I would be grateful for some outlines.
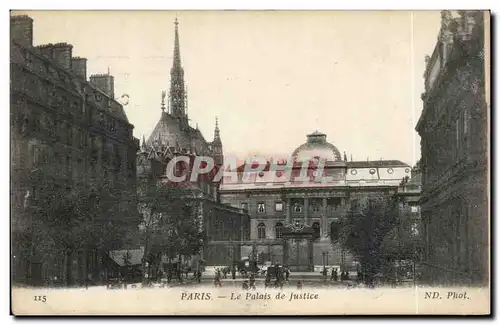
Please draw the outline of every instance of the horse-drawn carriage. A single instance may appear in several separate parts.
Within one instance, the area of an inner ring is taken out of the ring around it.
[[[217,272],[220,272],[223,277],[226,278],[228,274],[231,274],[234,269],[235,274],[237,272],[241,275],[245,277],[252,273],[257,274],[258,274],[260,270],[258,266],[256,261],[252,261],[248,259],[243,259],[239,261],[235,261],[232,266],[224,266],[220,268],[217,268]]]
[[[253,261],[248,259],[243,259],[237,262],[236,263],[236,267],[238,271],[241,275],[246,276],[250,273],[257,273],[259,272],[259,268],[257,264],[257,261]]]
[[[274,279],[274,286],[277,287],[282,287],[283,285],[283,281],[288,281],[290,273],[289,268],[281,265],[273,265],[268,267],[266,271],[265,284],[266,287],[270,286],[273,284],[271,283]]]

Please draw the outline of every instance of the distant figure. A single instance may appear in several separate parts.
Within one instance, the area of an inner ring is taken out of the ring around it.
[[[342,271],[340,276],[340,280],[343,281],[344,281],[345,278],[344,271]]]
[[[255,290],[256,289],[255,282],[255,274],[253,273],[251,273],[249,279],[249,286],[250,288]]]
[[[334,275],[334,281],[338,281],[339,276],[338,275],[338,270],[339,269],[335,268]]]
[[[357,273],[357,282],[361,282],[362,280],[362,273],[363,272],[359,271]]]
[[[224,279],[228,278],[227,277],[228,272],[229,274],[229,267],[224,267],[222,270],[222,274]]]
[[[233,280],[236,279],[236,269],[233,265],[231,272],[232,274],[232,278]]]
[[[349,280],[349,275],[348,271],[345,271],[344,276],[344,280]]]
[[[302,283],[303,282],[299,281],[297,283],[297,289],[300,290],[302,289]]]
[[[265,286],[266,288],[270,286],[271,284],[271,275],[269,273],[266,275],[265,282]]]
[[[279,288],[282,289],[283,287],[283,282],[280,280],[278,278],[275,282],[275,288]]]
[[[183,283],[182,274],[182,272],[179,265],[178,268],[176,270],[176,275],[179,283]]]
[[[248,282],[246,279],[243,283],[242,288],[244,290],[248,290],[249,288]]]
[[[288,267],[285,267],[285,271],[286,281],[289,281],[290,271]]]
[[[214,278],[214,285],[217,286],[221,287],[221,278],[220,271],[217,271]]]

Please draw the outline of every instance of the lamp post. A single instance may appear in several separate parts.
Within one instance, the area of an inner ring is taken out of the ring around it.
[[[326,266],[325,262],[326,258],[326,252],[324,251],[322,252],[323,262],[323,268],[322,272],[325,280],[326,280]]]

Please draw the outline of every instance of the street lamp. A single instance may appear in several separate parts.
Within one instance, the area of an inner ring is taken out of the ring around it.
[[[325,279],[326,279],[326,266],[325,262],[326,256],[326,252],[324,251],[322,252],[323,262],[323,268],[322,272]]]

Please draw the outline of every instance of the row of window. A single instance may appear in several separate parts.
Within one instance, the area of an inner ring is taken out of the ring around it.
[[[265,239],[266,237],[266,227],[264,223],[259,223],[257,227],[257,231],[258,239]],[[278,238],[282,238],[282,231],[283,225],[281,222],[277,222],[275,226],[275,238],[280,239]]]
[[[263,223],[259,223],[257,227],[257,233],[258,239],[266,239],[266,225]],[[283,225],[281,222],[277,222],[274,228],[275,228],[275,238],[278,239],[282,238],[282,235]],[[319,238],[320,236],[320,224],[319,222],[315,222],[311,225],[314,231],[314,238]]]
[[[266,206],[265,202],[257,202],[257,213],[262,214],[266,213]],[[292,211],[296,213],[300,213],[303,212],[303,205],[299,203],[296,203],[292,205]],[[275,206],[274,211],[277,212],[282,212],[284,208],[284,203],[280,201],[276,201],[278,202],[275,202]],[[321,210],[321,206],[317,205],[311,205],[310,207],[310,211],[314,213],[320,212]],[[241,206],[242,209],[248,210],[248,203],[242,203]],[[340,203],[334,205],[336,208]]]

